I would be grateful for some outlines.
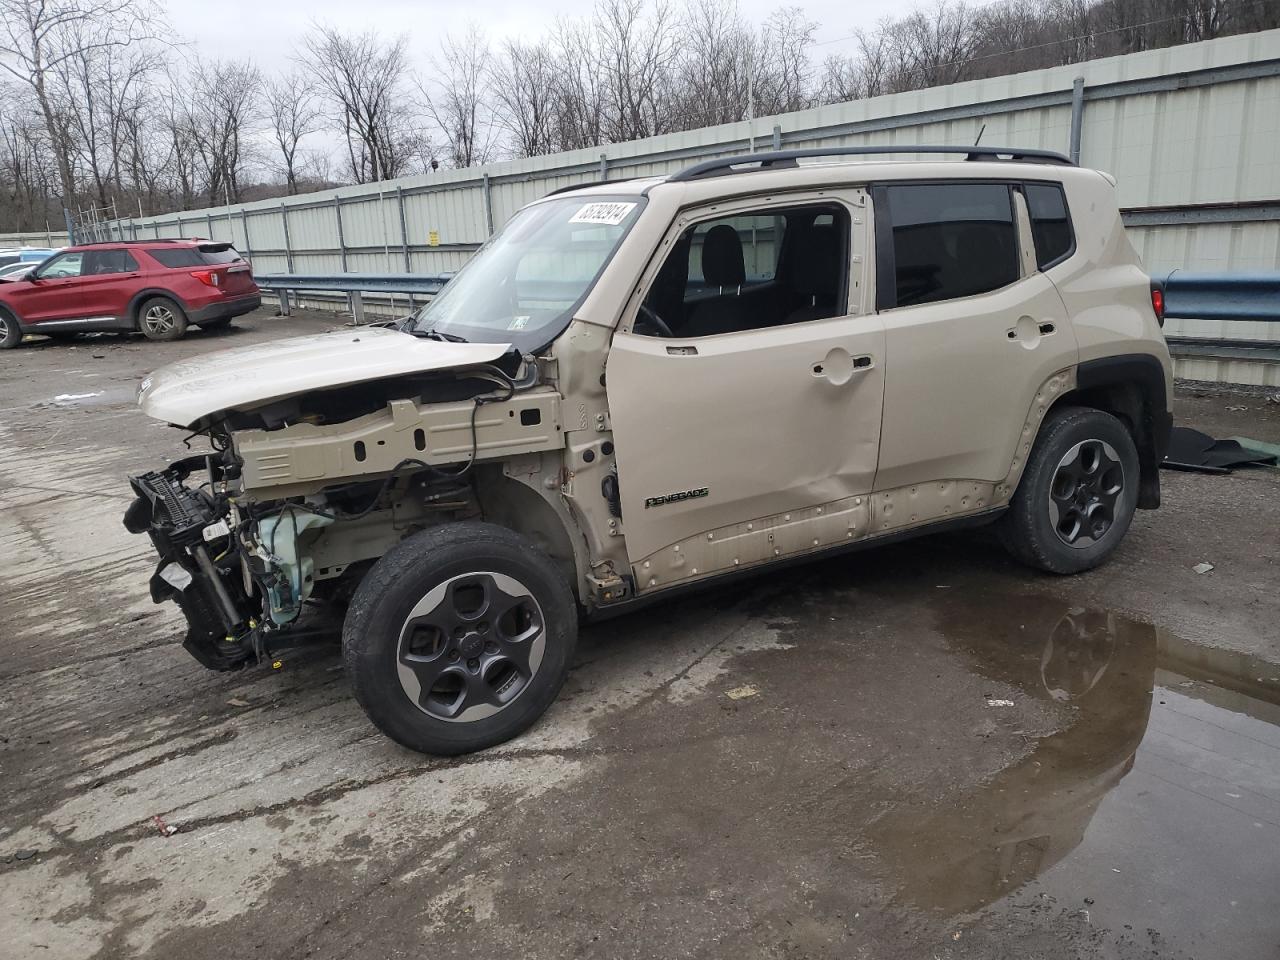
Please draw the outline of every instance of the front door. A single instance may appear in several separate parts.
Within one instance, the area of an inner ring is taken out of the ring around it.
[[[882,401],[884,332],[878,316],[863,307],[864,193],[852,190],[840,198],[755,205],[748,202],[719,206],[714,213],[693,211],[676,223],[668,248],[673,251],[652,280],[634,321],[629,317],[613,340],[606,370],[627,550],[639,592],[831,546],[865,534],[866,502],[876,470]]]

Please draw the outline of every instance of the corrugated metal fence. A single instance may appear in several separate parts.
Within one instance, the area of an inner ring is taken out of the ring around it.
[[[1280,29],[1055,68],[870,99],[586,150],[345,188],[297,197],[111,223],[112,235],[128,238],[195,236],[232,241],[253,260],[257,273],[398,272],[437,274],[456,270],[487,236],[521,206],[559,187],[601,179],[665,174],[701,159],[757,149],[873,144],[902,145],[907,156],[913,143],[971,143],[982,131],[982,143],[1070,151],[1082,164],[1113,173],[1135,244],[1152,274],[1178,269],[1219,272],[1280,270]],[[1280,341],[1280,323],[1238,324],[1171,320],[1170,333]]]

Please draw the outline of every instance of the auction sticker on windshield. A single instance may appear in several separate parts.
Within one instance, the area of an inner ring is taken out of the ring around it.
[[[569,223],[581,223],[611,225],[619,225],[636,206],[636,202],[596,202],[585,205],[570,219]]]

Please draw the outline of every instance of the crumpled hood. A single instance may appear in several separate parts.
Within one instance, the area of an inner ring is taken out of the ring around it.
[[[420,338],[388,328],[366,327],[246,346],[205,354],[165,366],[144,379],[138,391],[138,404],[149,417],[187,427],[205,417],[223,410],[242,409],[307,392],[426,371],[465,367],[494,361],[511,349],[509,344],[455,343]]]

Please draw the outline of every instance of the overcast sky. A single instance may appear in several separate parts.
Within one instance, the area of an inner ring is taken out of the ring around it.
[[[414,48],[414,62],[422,64],[436,48],[436,38],[446,32],[461,33],[472,20],[490,37],[538,38],[558,16],[584,16],[592,10],[593,0],[469,0],[462,2],[395,0],[221,0],[213,5],[204,0],[163,0],[176,30],[194,44],[195,51],[205,57],[250,58],[263,70],[271,73],[273,62],[287,61],[296,43],[314,19],[354,32],[372,29],[387,35],[407,33]],[[905,14],[914,4],[909,0],[810,0],[798,4],[810,18],[822,24],[815,38],[822,44],[813,51],[814,61],[821,61],[830,52],[848,52],[853,45],[845,38],[857,28],[869,28],[884,16]],[[746,18],[757,25],[783,3],[772,0],[740,0],[739,7]]]

